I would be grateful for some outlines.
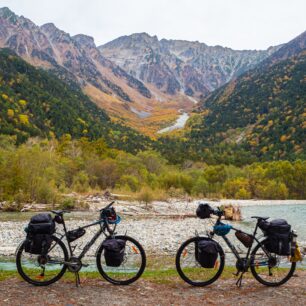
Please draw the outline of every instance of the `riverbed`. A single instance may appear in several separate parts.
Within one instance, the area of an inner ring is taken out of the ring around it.
[[[136,211],[141,212],[140,208],[145,210],[145,207],[135,207],[135,214],[131,214],[131,209],[124,205],[118,205],[118,211],[122,217],[122,221],[118,226],[117,231],[120,235],[126,233],[140,241],[148,254],[168,255],[173,256],[181,243],[187,239],[195,235],[195,231],[203,235],[212,228],[214,222],[214,218],[203,220],[196,218],[194,213],[197,206],[196,202],[188,203],[180,202],[179,204],[171,203],[163,207],[159,204],[161,215],[156,215],[152,207],[148,210],[148,214],[141,214],[137,215]],[[272,218],[282,218],[287,220],[298,233],[298,240],[301,245],[306,247],[306,201],[295,204],[253,205],[241,205],[243,221],[237,222],[225,221],[232,224],[236,227],[251,233],[255,226],[255,220],[251,218],[252,215],[269,216]],[[36,213],[1,213],[0,226],[0,256],[13,256],[16,249],[19,244],[25,237],[24,227],[26,226],[31,215]],[[72,229],[98,219],[98,214],[95,210],[90,212],[77,212],[67,215],[67,225],[69,229]],[[87,234],[76,242],[80,247],[93,236],[97,229],[96,227],[87,228]],[[90,256],[94,256],[95,251],[102,238],[93,246],[89,253]],[[229,238],[234,240],[243,251],[243,246],[238,243],[234,236],[234,233],[230,233]],[[61,226],[57,225],[57,232],[61,232]],[[217,238],[225,248],[223,241],[218,236]]]
[[[162,129],[158,131],[159,134],[174,131],[172,130],[180,129],[184,127],[186,123],[189,118],[189,114],[185,112],[183,112],[177,119],[175,123],[172,125],[168,127]]]

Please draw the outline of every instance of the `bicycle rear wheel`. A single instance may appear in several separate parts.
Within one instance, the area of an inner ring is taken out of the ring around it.
[[[252,252],[251,257],[251,271],[255,279],[264,285],[269,286],[279,286],[283,284],[289,280],[293,274],[295,270],[296,266],[296,262],[290,262],[290,256],[283,256],[267,252],[264,247],[266,239],[256,246]]]
[[[197,243],[203,240],[207,240],[210,238],[198,237],[194,237],[184,242],[180,247],[177,252],[176,259],[176,268],[181,278],[186,282],[191,285],[196,286],[205,286],[211,284],[219,278],[224,268],[224,264],[225,260],[224,257],[224,253],[220,245],[219,246],[218,256],[213,268],[203,268],[197,260],[196,257],[196,249]]]
[[[146,264],[146,257],[145,252],[143,248],[139,242],[132,238],[128,236],[114,236],[115,239],[125,240],[126,244],[125,245],[124,258],[122,264],[118,267],[112,267],[107,265],[105,260],[104,253],[104,248],[102,243],[97,252],[97,257],[96,257],[98,269],[103,278],[113,284],[118,285],[126,285],[130,284],[134,282],[141,276],[144,271]]]
[[[31,284],[38,286],[46,286],[51,284],[59,280],[63,275],[68,267],[63,263],[68,261],[68,252],[63,242],[58,238],[52,235],[52,242],[47,255],[37,255],[25,252],[25,241],[22,243],[17,251],[16,258],[17,271],[24,280]]]

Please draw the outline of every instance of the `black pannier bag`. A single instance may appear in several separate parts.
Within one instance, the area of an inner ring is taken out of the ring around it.
[[[47,234],[52,235],[55,231],[55,223],[52,218],[50,214],[42,213],[36,215],[32,217],[28,226],[28,233],[35,234]]]
[[[42,255],[47,253],[52,243],[51,235],[55,232],[55,224],[50,214],[41,213],[43,214],[38,214],[32,217],[29,224],[26,230],[27,234],[25,245],[25,252],[28,252],[32,254],[37,254]]]
[[[124,259],[124,256],[126,241],[121,239],[106,239],[102,244],[104,249],[104,253],[105,261],[107,266],[115,267],[119,267],[122,263]]]
[[[51,235],[39,234],[33,235],[29,234],[26,239],[25,245],[24,246],[25,252],[38,255],[45,255],[47,254],[50,247],[51,247],[52,241]]]
[[[211,240],[201,240],[201,241],[195,243],[196,249],[196,253],[195,255],[196,259],[200,264],[203,268],[214,268],[218,255],[219,246],[218,245],[215,241]]]
[[[196,211],[196,214],[198,218],[203,219],[210,218],[210,216],[213,211],[212,207],[208,204],[206,204],[200,203]]]
[[[278,255],[282,255],[286,256],[290,255],[291,230],[291,226],[287,222],[286,220],[282,219],[276,219],[270,222],[266,221],[260,221],[259,226],[263,231],[268,238],[265,244],[267,251],[274,253]]]
[[[72,242],[83,236],[86,233],[85,229],[81,228],[77,228],[79,229],[68,231],[67,234],[67,238],[69,242]]]

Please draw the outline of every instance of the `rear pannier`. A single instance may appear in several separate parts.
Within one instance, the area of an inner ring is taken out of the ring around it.
[[[104,249],[104,253],[105,261],[107,266],[115,267],[119,267],[122,263],[124,259],[124,257],[126,241],[121,239],[106,239],[102,244]]]
[[[198,242],[197,241],[196,246],[195,255],[196,259],[200,264],[203,268],[214,268],[218,255],[219,247],[218,245],[215,241],[211,240],[202,240]]]
[[[265,244],[267,251],[274,253],[278,255],[282,255],[286,256],[290,255],[291,231],[291,227],[286,220],[282,219],[276,219],[270,222],[266,221],[260,221],[259,226],[268,238]]]
[[[32,217],[26,229],[27,235],[26,240],[24,245],[25,251],[33,254],[42,255],[46,255],[52,243],[52,235],[55,231],[55,224],[50,214],[45,214],[41,213],[43,214],[38,214]]]
[[[28,233],[35,234],[47,234],[52,235],[55,231],[55,223],[52,218],[50,214],[42,213],[36,215],[32,217],[28,226]]]

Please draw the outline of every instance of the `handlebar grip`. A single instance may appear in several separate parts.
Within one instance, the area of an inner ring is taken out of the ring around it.
[[[116,201],[113,201],[105,207],[100,210],[100,211],[110,208],[115,202]]]

